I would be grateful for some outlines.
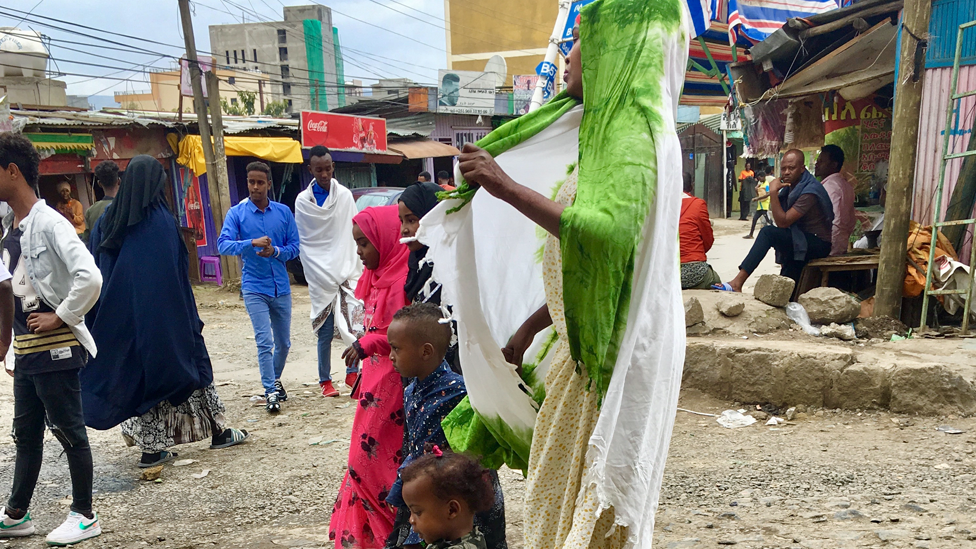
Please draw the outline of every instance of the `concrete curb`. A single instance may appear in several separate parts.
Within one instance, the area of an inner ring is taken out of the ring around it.
[[[964,358],[961,362],[941,361],[938,353],[930,356],[916,353],[894,352],[890,349],[856,348],[801,341],[788,342],[769,340],[719,340],[689,338],[687,347],[682,386],[700,390],[719,398],[747,403],[770,403],[782,408],[800,404],[817,407],[850,409],[885,409],[898,413],[929,415],[976,415],[976,362]]]

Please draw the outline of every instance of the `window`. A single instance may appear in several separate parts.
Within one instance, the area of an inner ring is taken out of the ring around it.
[[[287,47],[279,47],[278,49],[279,53],[279,57],[280,61],[288,61],[288,52]]]
[[[293,101],[290,99],[288,99],[287,102],[287,111],[290,112],[292,111],[293,107]]]
[[[241,61],[242,63],[246,62],[245,52],[246,51],[242,49],[241,52]]]
[[[230,65],[230,55],[229,51],[226,51],[225,49],[226,64]]]
[[[277,29],[278,43],[282,44],[286,43],[287,39],[287,31],[284,29]]]
[[[235,85],[236,81],[236,77],[233,76],[229,76],[231,77],[228,77],[228,84],[231,85]]]
[[[234,64],[236,64],[238,63],[237,50],[234,50],[233,54],[234,60]]]
[[[291,88],[291,84],[287,83],[283,83],[282,86],[282,94],[285,96],[290,96],[292,92]]]
[[[281,74],[282,78],[289,78],[290,76],[290,69],[288,65],[281,65]]]
[[[454,130],[454,146],[459,149],[463,148],[465,143],[474,143],[485,137],[489,133],[488,129],[477,128],[479,129],[470,129]]]
[[[230,104],[233,105],[237,105],[238,101],[237,98],[231,98],[230,100]]]
[[[256,63],[258,62],[257,50],[256,49],[252,49],[253,58],[252,61]]]

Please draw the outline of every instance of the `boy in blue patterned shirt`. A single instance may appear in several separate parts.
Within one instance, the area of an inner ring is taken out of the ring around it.
[[[443,318],[442,310],[436,305],[422,303],[405,307],[396,313],[388,331],[388,339],[391,346],[391,359],[396,369],[409,383],[404,390],[405,433],[404,438],[404,461],[401,469],[424,454],[426,449],[435,446],[446,450],[449,446],[440,423],[467,394],[462,376],[452,370],[444,358],[452,337],[449,320]],[[495,503],[491,510],[476,515],[475,523],[484,535],[489,549],[506,549],[504,513],[504,502],[497,475],[493,470],[491,477],[495,492]],[[422,540],[411,528],[409,522],[410,513],[402,498],[402,481],[398,477],[386,501],[398,508],[393,532],[386,542],[386,548],[418,547]]]

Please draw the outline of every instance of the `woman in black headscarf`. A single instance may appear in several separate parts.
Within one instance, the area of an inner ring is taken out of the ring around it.
[[[212,438],[211,448],[224,448],[240,443],[247,437],[247,432],[225,427],[224,407],[215,390],[211,363],[202,335],[202,326],[188,277],[188,254],[174,217],[165,200],[166,176],[158,160],[143,154],[133,159],[125,171],[119,194],[92,229],[90,247],[104,279],[99,303],[86,318],[100,351],[81,373],[83,404],[88,427],[105,430],[121,423],[123,436],[128,445],[138,445],[144,453],[138,467],[150,467],[173,459],[177,454],[165,450],[170,446]]]
[[[440,305],[441,301],[440,285],[431,279],[433,265],[426,257],[428,247],[415,240],[407,243],[410,254],[408,263],[409,269],[405,289],[407,297],[413,304],[427,302]],[[420,221],[438,202],[437,193],[444,191],[439,185],[428,182],[414,184],[406,188],[399,198],[399,215],[401,223],[401,234],[403,238],[414,238]]]

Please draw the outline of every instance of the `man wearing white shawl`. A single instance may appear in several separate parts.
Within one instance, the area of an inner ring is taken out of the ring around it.
[[[459,328],[459,347],[469,396],[445,419],[442,425],[453,450],[479,454],[487,467],[507,465],[527,471],[524,546],[536,549],[651,549],[654,520],[680,387],[685,345],[677,231],[682,190],[680,144],[675,131],[676,111],[686,68],[691,21],[683,0],[597,0],[582,8],[577,39],[567,61],[567,90],[536,111],[498,128],[475,146],[466,146],[460,159],[461,186],[423,219],[417,237],[430,248],[435,277],[442,282],[445,302],[452,303]],[[533,337],[550,320],[553,328]]]
[[[295,216],[300,238],[300,255],[309,290],[311,305],[310,317],[313,331],[317,333],[319,381],[323,397],[335,397],[340,394],[333,386],[331,375],[331,346],[337,323],[341,337],[348,346],[355,340],[354,329],[347,313],[349,302],[354,301],[353,291],[361,271],[361,264],[356,253],[356,244],[352,237],[352,219],[357,211],[352,193],[333,178],[334,164],[328,149],[317,145],[310,150],[309,168],[315,180],[296,198]],[[358,376],[356,366],[347,369],[345,383],[352,388]]]

